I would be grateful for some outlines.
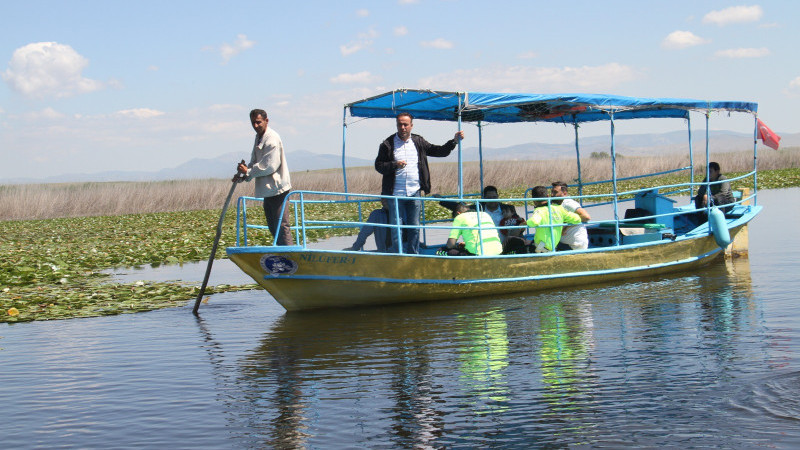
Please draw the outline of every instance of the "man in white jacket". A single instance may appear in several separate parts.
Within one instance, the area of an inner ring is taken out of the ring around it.
[[[574,225],[565,227],[559,243],[558,244],[557,250],[572,250],[587,249],[589,244],[588,234],[585,225]],[[552,183],[551,197],[558,197],[563,199],[563,201],[553,201],[553,203],[559,204],[568,211],[576,213],[581,218],[581,222],[585,223],[592,219],[590,215],[576,200],[568,198],[568,187],[566,183],[562,181],[557,181]]]
[[[250,120],[256,135],[249,165],[240,164],[236,167],[238,172],[246,175],[246,181],[255,180],[255,197],[264,197],[264,211],[267,223],[277,245],[293,245],[293,239],[289,225],[289,203],[284,209],[281,218],[281,209],[285,200],[291,189],[290,176],[281,139],[277,132],[268,127],[268,121],[267,113],[261,109],[255,109],[250,112]]]

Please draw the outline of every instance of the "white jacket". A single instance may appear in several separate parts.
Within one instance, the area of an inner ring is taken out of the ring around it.
[[[287,191],[291,189],[290,176],[281,139],[277,132],[268,127],[262,137],[256,136],[247,173],[247,181],[255,180],[255,190],[254,197],[272,197]]]

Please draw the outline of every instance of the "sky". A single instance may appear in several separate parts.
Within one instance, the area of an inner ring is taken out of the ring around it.
[[[69,173],[95,173],[111,170],[157,170],[174,167],[193,158],[212,158],[235,151],[248,158],[254,135],[247,112],[261,107],[269,113],[269,125],[282,136],[290,168],[292,150],[341,154],[343,104],[398,88],[456,91],[547,93],[604,93],[617,95],[751,101],[759,103],[759,117],[777,133],[800,133],[800,123],[792,107],[800,98],[800,27],[800,1],[598,1],[544,2],[536,0],[486,2],[469,0],[275,1],[49,1],[0,1],[0,180],[22,177],[42,178]],[[483,145],[499,147],[528,142],[569,143],[573,130],[535,126],[486,127]],[[373,159],[380,141],[395,130],[392,119],[363,120],[347,117],[347,154]],[[454,125],[416,121],[414,131],[439,144],[452,137]],[[752,117],[712,119],[711,128],[752,132]],[[669,131],[684,124],[639,123],[617,128],[620,134]],[[465,146],[477,145],[475,128],[467,124]],[[608,133],[606,125],[581,131],[589,135]]]

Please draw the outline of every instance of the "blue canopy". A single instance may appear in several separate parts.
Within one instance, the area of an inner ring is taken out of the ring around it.
[[[394,90],[389,92],[344,105],[353,117],[383,118],[393,118],[401,112],[407,112],[420,119],[447,121],[457,121],[461,112],[461,121],[506,123],[513,122],[581,122],[609,120],[612,113],[614,119],[687,117],[690,111],[706,112],[721,111],[735,111],[756,114],[758,103],[734,101],[714,101],[668,98],[648,98],[593,94],[534,94],[512,93],[449,92],[425,90]]]

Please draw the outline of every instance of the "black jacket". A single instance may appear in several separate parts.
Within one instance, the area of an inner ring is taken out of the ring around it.
[[[448,141],[443,145],[439,146],[431,144],[422,137],[415,134],[411,134],[411,138],[417,150],[418,156],[419,180],[421,191],[427,194],[431,191],[430,173],[427,160],[427,156],[438,157],[445,157],[449,155],[458,143],[453,139]],[[375,161],[375,169],[383,175],[381,195],[392,195],[394,186],[396,169],[394,154],[394,138],[396,134],[393,134],[380,144],[378,154]]]

